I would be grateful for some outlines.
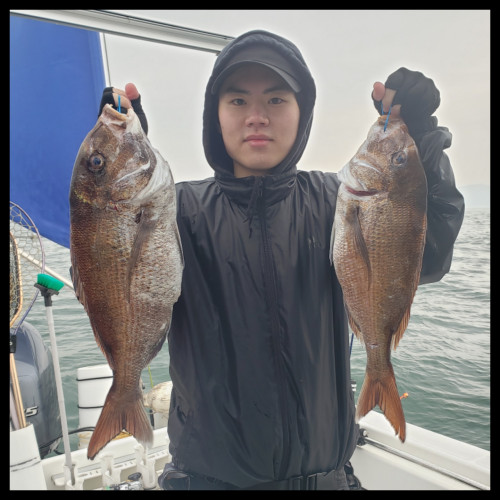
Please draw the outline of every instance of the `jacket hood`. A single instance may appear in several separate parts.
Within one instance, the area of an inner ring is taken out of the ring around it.
[[[218,124],[218,95],[212,95],[212,88],[218,77],[227,67],[238,51],[247,50],[253,46],[263,44],[276,51],[287,59],[293,69],[301,89],[296,95],[300,110],[300,121],[296,141],[289,153],[281,163],[271,169],[271,174],[280,174],[293,170],[302,155],[308,140],[312,123],[313,111],[316,95],[316,89],[315,84],[303,57],[299,50],[293,43],[278,35],[262,30],[254,30],[241,35],[229,43],[220,53],[217,58],[206,88],[203,118],[203,146],[207,160],[218,178],[233,177],[233,161],[226,152]]]

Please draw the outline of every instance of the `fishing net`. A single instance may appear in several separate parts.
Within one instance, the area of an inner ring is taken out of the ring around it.
[[[25,211],[15,203],[10,202],[10,235],[9,239],[10,285],[10,327],[18,328],[24,320],[36,299],[39,291],[34,285],[37,281],[37,275],[44,272],[45,262],[42,240],[34,223]]]
[[[15,430],[26,427],[26,422],[14,354],[16,349],[16,334],[19,327],[30,310],[38,294],[38,289],[34,286],[37,281],[37,275],[44,272],[44,254],[42,242],[36,226],[28,215],[16,203],[10,202],[10,229],[9,240],[10,288],[10,373],[11,377],[10,398],[10,413],[12,425]]]
[[[17,245],[14,236],[10,232],[10,239],[9,243],[10,247],[9,251],[10,269],[10,327],[14,324],[22,309],[22,293],[19,256],[17,249]]]

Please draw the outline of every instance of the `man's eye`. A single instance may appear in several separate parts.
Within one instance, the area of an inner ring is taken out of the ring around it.
[[[237,106],[241,106],[245,104],[245,103],[244,99],[240,98],[236,98],[232,100],[231,103]]]
[[[285,101],[282,98],[278,97],[274,97],[270,99],[270,103],[273,104],[279,104]]]

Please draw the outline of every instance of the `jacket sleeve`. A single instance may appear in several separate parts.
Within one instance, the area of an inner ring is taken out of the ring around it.
[[[453,171],[449,159],[444,150],[451,145],[452,134],[444,127],[437,127],[421,136],[416,140],[420,156],[427,176],[428,194],[427,221],[427,232],[420,280],[420,284],[435,282],[439,281],[449,270],[451,265],[454,244],[462,224],[465,206],[462,194],[456,189]]]

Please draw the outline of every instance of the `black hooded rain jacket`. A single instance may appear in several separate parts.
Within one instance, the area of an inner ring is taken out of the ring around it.
[[[207,159],[216,174],[211,179],[178,183],[178,221],[185,261],[181,296],[175,307],[169,335],[170,373],[173,385],[168,428],[172,458],[179,469],[218,479],[242,488],[261,483],[341,468],[353,454],[359,433],[354,419],[355,409],[350,383],[349,335],[342,292],[329,258],[329,244],[339,182],[335,173],[296,170],[309,136],[316,93],[314,81],[298,49],[286,39],[263,31],[253,31],[236,38],[219,54],[207,86],[203,122],[203,142]],[[232,160],[227,156],[217,125],[218,97],[211,94],[212,84],[234,52],[256,41],[266,41],[290,59],[301,76],[302,91],[297,94],[301,115],[297,140],[289,155],[265,177],[234,178]],[[438,126],[420,139],[419,150],[429,179],[428,230],[421,282],[437,281],[449,270],[454,242],[463,219],[463,198],[455,187],[451,167],[443,149],[451,145],[451,133]]]

